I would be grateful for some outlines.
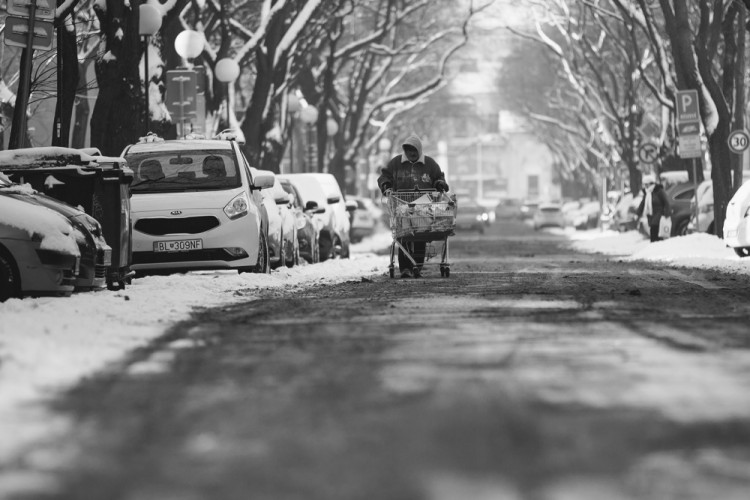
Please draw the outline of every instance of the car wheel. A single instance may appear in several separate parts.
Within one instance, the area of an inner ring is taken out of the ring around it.
[[[748,257],[750,256],[750,247],[736,247],[738,248],[733,248],[734,252],[741,258]]]
[[[20,283],[20,279],[16,264],[10,253],[3,248],[0,248],[0,303],[10,298],[16,298],[21,296]]]
[[[267,234],[265,230],[261,230],[260,234],[259,245],[258,259],[257,263],[253,269],[253,272],[256,273],[266,274],[270,273],[269,254],[268,241]]]
[[[334,257],[334,241],[329,235],[325,235],[320,238],[319,242],[320,256],[320,261],[323,262]]]
[[[296,236],[295,236],[291,244],[291,248],[288,254],[289,254],[290,258],[285,261],[285,265],[290,268],[299,265],[299,245],[298,247]]]
[[[271,268],[274,269],[281,267],[282,265],[286,265],[288,253],[286,247],[283,232],[280,236],[279,249],[279,257],[277,262],[271,264]]]
[[[321,262],[320,257],[320,242],[319,235],[313,243],[311,248],[312,256],[312,262],[313,264]]]

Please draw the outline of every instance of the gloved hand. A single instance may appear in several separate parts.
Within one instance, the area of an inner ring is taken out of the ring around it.
[[[446,182],[442,180],[439,180],[435,182],[434,186],[437,191],[441,192],[445,192],[449,190],[449,186]]]
[[[392,185],[389,183],[387,183],[382,186],[382,191],[383,195],[388,196],[392,193]]]

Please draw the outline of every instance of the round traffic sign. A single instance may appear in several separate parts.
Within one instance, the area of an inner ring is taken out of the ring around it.
[[[641,161],[645,163],[652,163],[656,161],[658,157],[659,151],[659,146],[655,144],[651,143],[646,143],[641,145],[638,151],[638,156]]]
[[[730,149],[733,153],[741,154],[750,147],[750,137],[746,131],[742,130],[737,130],[730,133],[727,142]]]

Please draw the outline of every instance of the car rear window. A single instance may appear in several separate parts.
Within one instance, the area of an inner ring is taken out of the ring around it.
[[[160,151],[128,155],[128,164],[134,169],[134,179],[130,187],[134,193],[214,190],[235,188],[242,185],[241,176],[232,151],[226,150],[166,151]]]

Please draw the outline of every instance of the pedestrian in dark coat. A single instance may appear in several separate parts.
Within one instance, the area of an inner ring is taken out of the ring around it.
[[[637,213],[639,220],[645,213],[650,233],[650,241],[653,242],[661,240],[659,236],[659,227],[662,216],[671,217],[671,213],[669,201],[665,191],[662,185],[656,183],[655,176],[649,175],[643,177],[643,198],[638,208]]]
[[[446,182],[444,174],[436,161],[432,158],[423,154],[422,141],[415,135],[411,135],[402,144],[403,153],[393,157],[382,170],[378,180],[378,185],[382,193],[387,196],[393,191],[436,190],[442,192],[448,191],[449,187]],[[398,254],[399,268],[402,278],[419,277],[425,258],[426,242],[406,242],[398,241],[406,247],[417,263],[416,267],[400,248]]]

